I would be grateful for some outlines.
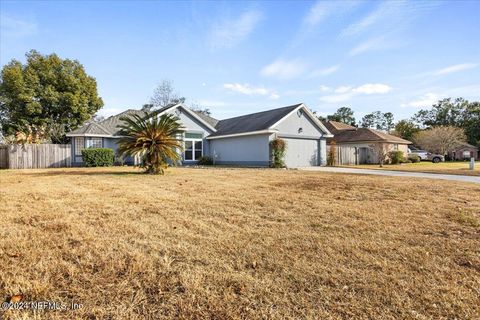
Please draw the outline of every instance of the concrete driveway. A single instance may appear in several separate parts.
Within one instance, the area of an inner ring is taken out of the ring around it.
[[[480,177],[457,175],[444,174],[426,173],[417,172],[395,171],[384,170],[366,169],[346,168],[328,167],[303,167],[297,169],[300,170],[310,171],[331,172],[337,173],[358,174],[376,175],[387,176],[408,177],[423,178],[445,180],[479,183],[480,185]]]

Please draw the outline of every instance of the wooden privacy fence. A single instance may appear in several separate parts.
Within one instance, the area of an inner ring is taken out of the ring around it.
[[[71,148],[69,144],[27,144],[23,145],[4,145],[0,146],[0,168],[17,169],[51,168],[67,167],[71,167]]]
[[[375,151],[371,148],[365,147],[336,146],[335,146],[336,150],[336,160],[335,165],[347,165],[368,164],[372,164],[376,163]],[[327,146],[327,154],[329,153],[331,146]]]

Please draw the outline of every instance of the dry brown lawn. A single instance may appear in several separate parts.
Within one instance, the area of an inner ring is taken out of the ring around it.
[[[429,161],[423,161],[418,163],[409,163],[393,165],[384,165],[384,167],[379,167],[379,165],[363,165],[347,166],[345,167],[360,168],[368,169],[391,170],[398,171],[421,172],[431,173],[448,174],[461,175],[476,176],[480,176],[480,162],[475,162],[475,168],[473,171],[469,169],[469,162],[449,162],[433,163]]]
[[[15,319],[373,319],[480,319],[480,185],[457,182],[297,171],[248,169],[169,169],[164,177],[144,175],[131,168],[71,169],[0,171],[0,295],[3,300],[15,294],[24,294],[24,301],[48,300],[68,304],[72,301],[83,305],[76,311],[0,311],[0,318]]]

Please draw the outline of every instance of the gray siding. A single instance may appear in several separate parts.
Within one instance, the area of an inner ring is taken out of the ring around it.
[[[319,138],[324,134],[318,126],[302,111],[300,117],[298,116],[297,112],[295,112],[286,118],[273,129],[279,130],[279,134],[284,135],[292,135],[306,137],[315,137]],[[298,132],[300,128],[302,128],[302,132]]]
[[[197,133],[202,134],[203,138],[203,155],[210,155],[209,142],[205,138],[213,132],[210,129],[206,127],[196,119],[191,116],[185,111],[181,108],[177,108],[176,109],[171,110],[167,113],[173,114],[179,117],[180,121],[187,132],[192,133]],[[103,147],[113,149],[116,154],[118,147],[117,143],[120,138],[103,138]],[[72,137],[71,139],[73,164],[77,166],[83,165],[82,156],[75,156],[74,153],[75,139],[78,137]],[[128,157],[124,160],[126,164],[133,164],[133,157]],[[194,164],[197,161],[187,161]],[[177,109],[181,112],[175,112]],[[89,139],[86,136],[85,139]]]
[[[287,145],[285,157],[285,163],[287,167],[300,167],[319,166],[319,149],[320,141],[313,139],[299,139],[285,138]]]
[[[216,164],[248,165],[255,166],[269,166],[269,135],[251,135],[249,136],[244,136],[227,138],[215,139],[210,140],[210,147],[211,155],[216,155],[215,160]]]
[[[277,136],[283,139],[287,142],[287,149],[285,158],[285,162],[288,167],[294,167],[311,166],[326,165],[326,160],[327,156],[326,149],[326,140],[323,136],[324,133],[321,128],[316,125],[303,110],[300,114],[295,112],[287,117],[274,128],[280,132],[276,135],[272,135],[270,139],[274,139]]]
[[[193,133],[197,133],[202,134],[203,138],[203,155],[205,156],[210,154],[209,141],[205,138],[210,135],[213,131],[207,128],[201,123],[181,108],[176,108],[168,111],[168,113],[176,116],[180,118],[180,121],[185,128],[186,132]],[[196,161],[185,161],[185,163],[196,163]],[[178,110],[181,112],[176,112]]]

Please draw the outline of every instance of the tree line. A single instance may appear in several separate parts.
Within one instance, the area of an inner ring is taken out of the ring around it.
[[[98,93],[96,79],[88,75],[83,66],[77,60],[63,59],[55,54],[43,55],[32,49],[26,55],[26,64],[14,59],[2,68],[0,76],[0,142],[23,143],[68,143],[66,133],[75,129],[87,122],[98,122],[105,118],[96,114],[105,105]],[[173,103],[185,103],[186,99],[175,92],[172,80],[163,80],[154,91],[149,103],[143,106],[143,111],[152,111],[166,106]],[[206,115],[210,115],[210,110],[195,103],[188,103],[190,108]]]
[[[362,117],[361,121],[357,123],[352,109],[348,107],[341,107],[334,113],[325,117],[318,117],[322,120],[331,120],[340,122],[359,127],[376,129],[390,133],[410,141],[418,140],[420,132],[439,127],[451,127],[460,129],[460,132],[464,134],[467,142],[475,146],[480,145],[480,102],[476,101],[470,102],[462,97],[453,99],[449,98],[440,100],[430,108],[426,109],[422,109],[417,112],[409,119],[402,119],[395,123],[394,116],[391,112],[382,113],[381,111],[375,111]],[[448,131],[453,136],[453,130]]]

